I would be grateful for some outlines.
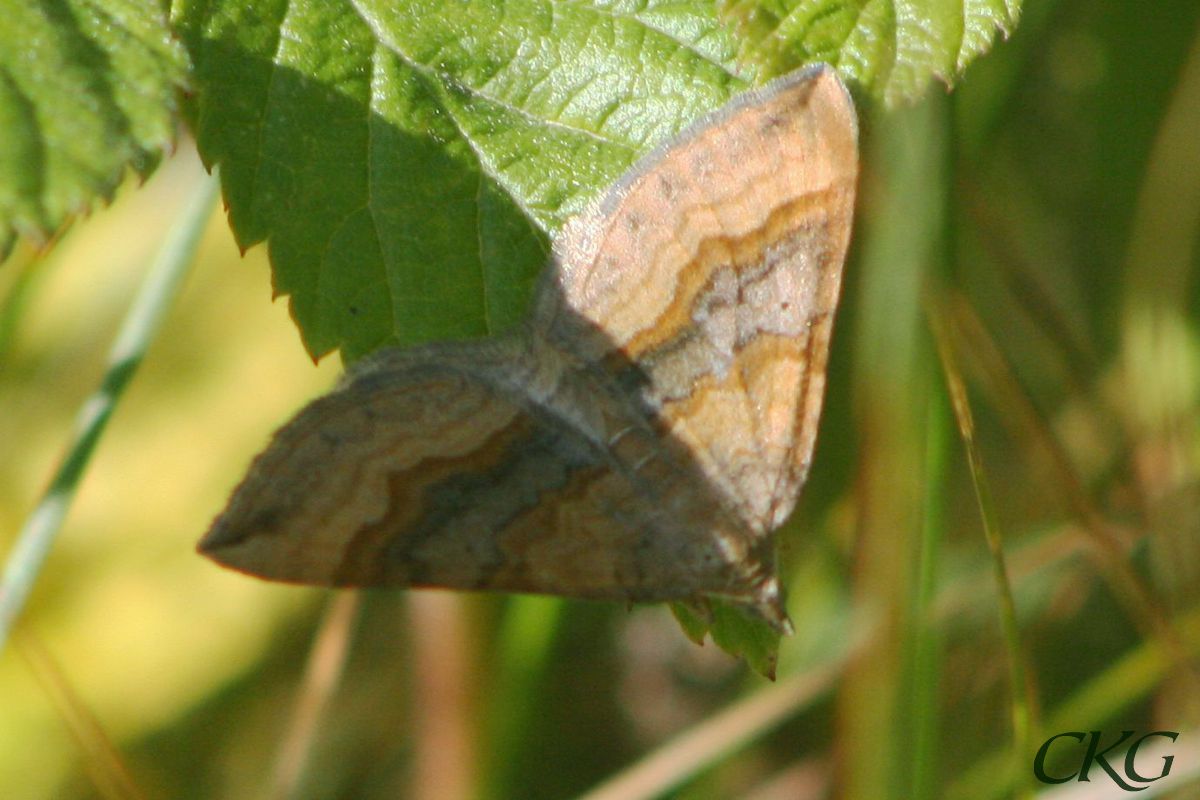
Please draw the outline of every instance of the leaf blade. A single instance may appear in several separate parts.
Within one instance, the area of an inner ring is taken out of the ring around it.
[[[307,348],[316,358],[338,347],[351,360],[382,345],[478,336],[512,327],[521,316],[535,276],[546,259],[548,235],[650,147],[746,85],[733,66],[733,47],[713,14],[683,3],[638,2],[465,4],[450,0],[272,3],[183,5],[176,14],[197,66],[198,95],[193,108],[201,152],[208,164],[221,163],[233,228],[243,248],[269,238],[277,294],[287,294]]]
[[[13,4],[0,23],[0,148],[0,260],[19,234],[42,243],[73,216],[88,211],[97,198],[108,200],[128,167],[144,177],[152,171],[161,153],[174,140],[175,89],[183,84],[186,58],[178,42],[173,40],[156,5],[115,0],[72,0],[59,4]]]
[[[740,30],[743,58],[760,65],[768,75],[781,74],[809,61],[824,60],[836,66],[846,79],[854,81],[890,107],[913,102],[921,97],[935,77],[950,87],[975,58],[989,50],[998,31],[1007,36],[1015,27],[1020,15],[1021,0],[724,0],[721,13]]]

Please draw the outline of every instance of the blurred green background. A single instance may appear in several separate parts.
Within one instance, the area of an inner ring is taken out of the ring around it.
[[[245,579],[196,557],[192,546],[269,432],[340,372],[334,357],[313,369],[282,302],[272,303],[263,248],[239,256],[221,214],[214,215],[184,292],[103,439],[13,642],[0,656],[0,798],[94,798],[121,768],[148,798],[294,797],[557,798],[578,796],[608,778],[645,778],[665,795],[623,784],[612,798],[1003,797],[1030,791],[1030,753],[1011,755],[1027,716],[1026,749],[1063,730],[1181,730],[1176,798],[1200,796],[1200,752],[1183,746],[1200,728],[1200,268],[1200,7],[1192,0],[1143,3],[1028,3],[1018,32],[971,68],[960,86],[896,113],[863,106],[863,166],[859,210],[813,474],[797,515],[780,534],[798,634],[785,640],[774,687],[715,649],[689,644],[666,609],[428,593],[370,592],[355,600]],[[186,141],[145,187],[126,186],[112,206],[79,224],[45,257],[20,248],[0,273],[0,549],[5,552],[57,462],[77,408],[101,378],[109,342],[155,248],[204,173]],[[1002,600],[976,497],[981,485],[991,494],[987,522],[1003,539],[1020,643],[1005,641]],[[966,383],[983,483],[973,480],[946,387],[946,366]],[[624,769],[670,744],[681,761]],[[1014,702],[1012,662],[1023,664],[1028,697]],[[125,767],[104,753],[108,738]]]

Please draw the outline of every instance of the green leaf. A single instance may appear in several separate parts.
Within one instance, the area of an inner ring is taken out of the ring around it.
[[[752,669],[774,681],[775,675],[780,635],[768,622],[747,612],[737,605],[715,599],[710,602],[713,609],[712,637],[715,644],[730,654],[744,658]]]
[[[670,604],[671,610],[685,635],[695,644],[703,645],[706,636],[708,635],[711,623],[711,612],[706,603],[701,605],[694,602],[679,601]]]
[[[182,2],[175,12],[196,66],[195,131],[205,161],[219,165],[235,234],[243,247],[268,239],[277,293],[286,294],[307,347],[316,358],[338,347],[350,360],[386,344],[478,336],[511,328],[522,317],[534,278],[545,262],[549,235],[647,150],[746,85],[733,66],[734,47],[709,6],[660,0],[467,2],[463,0],[257,0]]]
[[[128,166],[144,177],[152,170],[162,149],[170,144],[174,133],[175,89],[184,79],[186,60],[180,44],[171,38],[159,5],[131,0],[60,0],[53,2],[6,4],[0,23],[0,259],[6,254],[17,234],[43,241],[72,216],[89,210],[97,197],[109,198]]]
[[[1007,36],[1016,26],[1022,0],[722,0],[722,14],[733,20],[741,38],[741,57],[762,66],[767,75],[777,75],[811,61],[825,61],[836,66],[847,80],[853,81],[890,105],[914,101],[925,93],[933,77],[951,86],[977,56],[989,50],[997,29]]]
[[[710,635],[717,646],[731,655],[743,658],[752,669],[771,680],[775,679],[779,645],[781,636],[767,621],[748,612],[738,605],[715,598],[670,603],[671,609],[684,633],[696,644],[703,644],[706,635]]]

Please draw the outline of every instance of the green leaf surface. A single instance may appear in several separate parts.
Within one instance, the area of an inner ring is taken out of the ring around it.
[[[461,0],[320,0],[182,3],[175,10],[197,69],[196,132],[205,161],[220,164],[233,227],[243,248],[268,239],[277,293],[287,295],[309,352],[318,357],[338,347],[351,360],[382,345],[485,335],[510,328],[522,317],[535,275],[545,262],[550,234],[652,146],[747,85],[733,67],[733,41],[722,31],[710,6],[660,0],[465,2]]]
[[[244,249],[268,239],[278,294],[287,295],[308,351],[316,358],[338,348],[350,361],[383,345],[486,335],[512,328],[523,315],[534,278],[546,259],[549,239],[563,221],[653,146],[744,87],[808,62],[823,60],[837,64],[844,75],[890,101],[915,98],[935,75],[950,83],[1002,31],[1014,27],[1020,0],[911,0],[907,2],[824,0],[726,0],[724,27],[713,0],[515,0],[501,4],[446,0],[254,0],[179,0],[173,13],[196,63],[195,126],[203,158],[224,168],[223,184],[235,234]]]
[[[152,170],[161,151],[170,145],[174,133],[175,89],[184,80],[186,57],[178,42],[171,38],[159,5],[133,0],[56,0],[52,2],[8,2],[0,19],[0,259],[6,254],[17,234],[44,241],[73,215],[88,211],[97,197],[108,199],[128,166],[144,177]]]
[[[777,666],[780,635],[768,622],[747,612],[735,604],[715,598],[705,598],[686,602],[675,602],[670,604],[672,611],[685,635],[697,644],[703,644],[707,634],[715,644],[730,655],[743,658],[753,670],[774,681]]]
[[[1007,36],[1016,26],[1022,0],[723,0],[722,13],[734,21],[742,40],[740,53],[747,60],[761,65],[765,74],[779,74],[811,61],[825,61],[837,67],[843,76],[891,105],[914,101],[926,92],[933,77],[951,86],[973,60],[990,48],[998,30]]]

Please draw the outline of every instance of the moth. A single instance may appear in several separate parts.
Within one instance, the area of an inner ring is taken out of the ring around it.
[[[229,567],[268,579],[326,586],[438,587],[636,601],[727,599],[754,612],[784,631],[789,626],[776,573],[773,532],[792,512],[810,466],[822,402],[832,325],[852,222],[858,164],[856,115],[848,93],[832,68],[818,64],[741,95],[639,161],[557,237],[523,329],[495,339],[384,349],[353,366],[336,389],[311,403],[274,435],[198,546],[202,553]]]

